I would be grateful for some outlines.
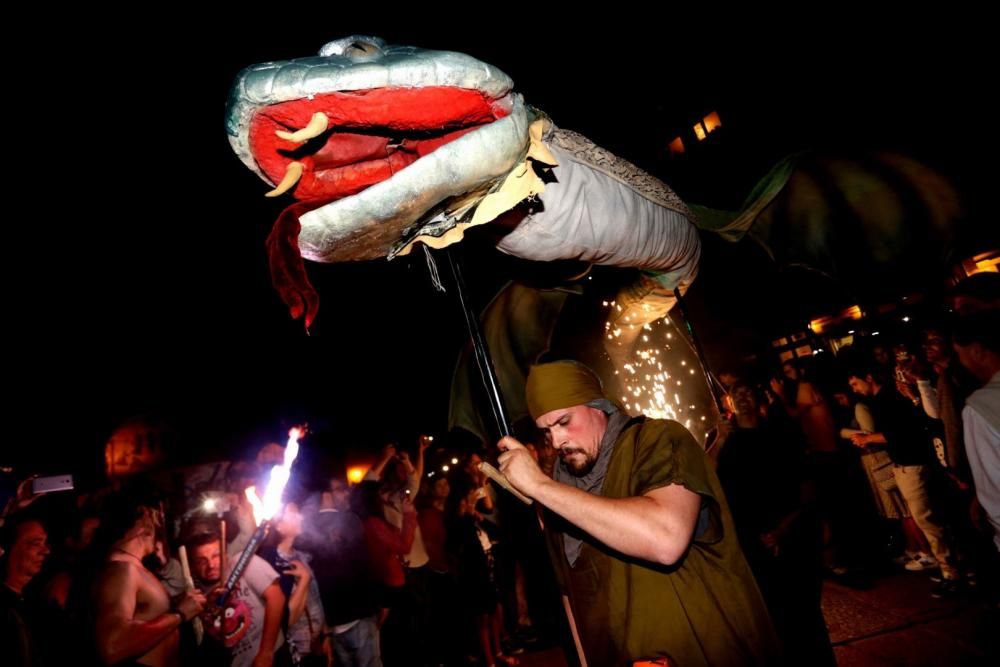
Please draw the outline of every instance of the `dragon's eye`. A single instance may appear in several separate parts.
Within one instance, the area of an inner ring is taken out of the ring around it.
[[[378,47],[372,43],[360,41],[355,41],[348,46],[344,51],[344,55],[349,56],[369,56],[378,53]]]
[[[373,37],[353,36],[327,43],[320,50],[320,55],[325,57],[334,56],[341,56],[358,60],[365,60],[379,57],[383,52],[385,44],[382,40]]]

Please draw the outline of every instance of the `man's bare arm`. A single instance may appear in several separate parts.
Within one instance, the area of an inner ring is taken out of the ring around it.
[[[265,610],[261,640],[257,655],[254,662],[255,667],[259,665],[273,665],[273,656],[279,630],[284,607],[286,602],[286,597],[282,591],[277,580],[265,589],[262,594]]]
[[[140,575],[132,565],[120,562],[111,562],[102,578],[97,595],[97,621],[96,625],[97,647],[103,661],[109,665],[143,655],[151,650],[178,628],[183,620],[178,613],[167,612],[148,622],[134,619]]]
[[[408,479],[407,488],[410,492],[411,499],[415,499],[419,491],[425,468],[425,452],[431,442],[422,437],[418,444],[417,459],[412,471],[410,473]]]
[[[380,457],[376,463],[366,474],[364,478],[367,481],[380,481],[384,469],[390,460],[396,456],[396,450],[394,445],[390,443],[384,446]]]
[[[653,490],[642,496],[617,499],[597,496],[553,480],[544,474],[521,443],[512,438],[504,438],[499,445],[506,450],[500,457],[501,469],[517,488],[610,547],[624,554],[659,564],[672,565],[684,554],[691,542],[701,505],[701,496],[680,485],[673,484]]]

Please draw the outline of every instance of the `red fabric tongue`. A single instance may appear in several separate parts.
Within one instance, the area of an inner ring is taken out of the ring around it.
[[[389,152],[389,137],[378,136],[350,133],[333,134],[321,149],[312,154],[312,163],[315,170],[332,169],[349,165],[353,163],[385,158]]]
[[[286,208],[278,217],[266,241],[266,246],[273,285],[282,300],[288,307],[292,318],[297,319],[304,315],[304,328],[308,331],[318,311],[319,303],[318,294],[309,280],[299,248],[298,237],[301,229],[299,218],[303,214],[321,206],[327,202],[320,200],[305,202],[300,202]]]

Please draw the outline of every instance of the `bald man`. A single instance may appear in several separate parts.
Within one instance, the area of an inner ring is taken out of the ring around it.
[[[767,610],[740,548],[723,492],[700,447],[687,430],[674,421],[631,418],[603,393],[600,381],[590,369],[574,361],[563,361],[531,367],[525,393],[530,414],[559,456],[552,479],[544,474],[523,444],[510,437],[500,440],[500,467],[513,484],[557,516],[548,522],[563,558],[561,565],[589,665],[628,665],[633,661],[667,656],[674,665],[773,665],[779,652]]]

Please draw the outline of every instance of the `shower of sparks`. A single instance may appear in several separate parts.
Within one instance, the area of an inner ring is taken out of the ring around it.
[[[635,348],[621,367],[614,369],[614,375],[619,378],[622,389],[621,402],[630,414],[642,414],[651,418],[672,419],[682,423],[690,430],[693,424],[700,432],[695,435],[703,438],[709,419],[685,395],[685,378],[690,382],[697,382],[696,369],[700,366],[683,345],[676,345],[673,322],[667,317],[643,326],[643,333],[639,337]],[[605,333],[608,340],[614,341],[622,336],[622,329],[609,320],[605,324]],[[605,307],[621,312],[621,306],[613,301],[604,303]],[[698,390],[693,387],[696,396]]]

